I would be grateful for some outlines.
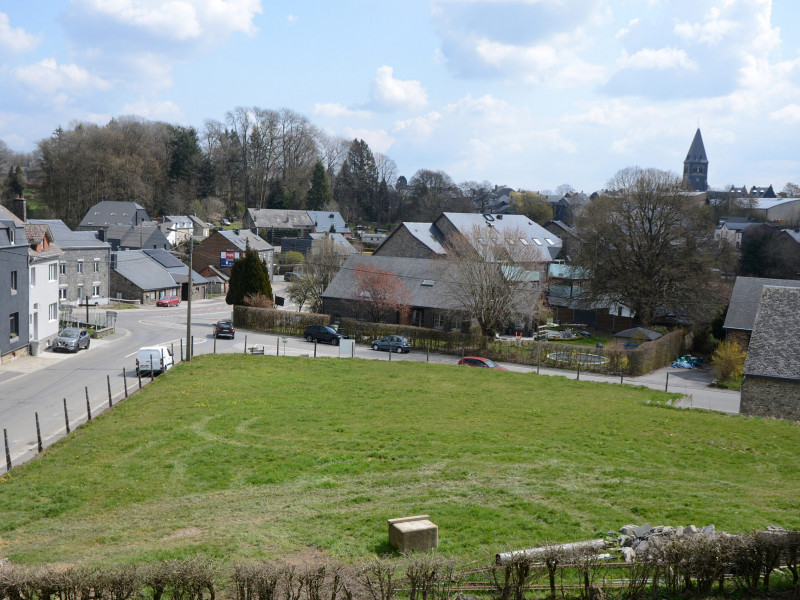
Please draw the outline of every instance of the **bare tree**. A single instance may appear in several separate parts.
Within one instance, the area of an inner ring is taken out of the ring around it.
[[[409,311],[411,292],[404,282],[393,272],[367,264],[356,266],[354,277],[356,284],[356,288],[353,293],[353,298],[361,306],[365,307],[373,322],[379,322],[386,318],[401,320],[401,316]]]
[[[620,303],[632,308],[640,323],[648,326],[658,314],[676,311],[687,316],[697,314],[697,310],[708,309],[709,259],[708,249],[712,227],[704,212],[704,207],[681,192],[681,178],[672,173],[635,167],[619,171],[608,185],[612,192],[586,206],[577,224],[580,240],[575,263],[592,274],[589,284],[590,297],[595,301]]]
[[[538,247],[520,230],[499,231],[490,227],[476,227],[466,233],[453,236],[447,245],[445,258],[449,263],[448,291],[460,309],[480,327],[484,345],[506,321],[522,319],[528,326],[539,306],[543,263],[543,257]]]
[[[345,258],[337,248],[335,243],[330,238],[324,238],[315,242],[315,243],[306,255],[306,261],[299,271],[299,277],[292,280],[287,287],[287,292],[290,298],[300,307],[307,302],[314,313],[322,310],[322,294],[339,270]]]
[[[391,184],[396,181],[399,172],[395,161],[383,153],[377,152],[374,154],[376,167],[378,172],[378,180],[387,182],[387,184]]]

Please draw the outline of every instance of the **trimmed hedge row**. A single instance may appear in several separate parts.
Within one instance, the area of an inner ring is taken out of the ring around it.
[[[639,376],[668,365],[684,352],[686,334],[681,330],[674,331],[659,339],[628,350],[617,344],[611,344],[601,348],[554,342],[517,342],[491,341],[485,346],[478,332],[465,333],[424,328],[406,325],[365,322],[352,319],[343,319],[338,325],[349,337],[360,343],[367,343],[387,335],[400,335],[408,338],[414,348],[461,356],[478,355],[498,361],[618,375]],[[331,325],[330,315],[292,312],[284,310],[234,306],[234,324],[238,327],[275,334],[301,336],[307,325]],[[600,357],[605,362],[597,362],[595,357]]]

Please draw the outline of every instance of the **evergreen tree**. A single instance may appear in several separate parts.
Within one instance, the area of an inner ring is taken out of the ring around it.
[[[5,183],[5,185],[12,197],[18,197],[22,195],[26,183],[22,169],[20,165],[16,165],[9,168],[8,174]]]
[[[274,209],[283,209],[288,208],[288,201],[286,188],[281,180],[276,180],[270,187],[270,191],[267,200],[267,208]]]
[[[312,175],[311,188],[306,199],[306,206],[308,210],[321,210],[329,202],[334,198],[329,183],[327,174],[321,160],[315,164]]]
[[[368,220],[375,220],[376,216],[375,198],[378,187],[378,172],[374,156],[367,143],[363,140],[354,139],[351,143],[347,156],[337,177],[337,184],[335,189],[336,199],[349,220],[362,217]]]
[[[272,290],[267,266],[259,257],[257,252],[250,247],[248,243],[243,257],[235,261],[231,270],[231,276],[229,282],[229,288],[226,298],[226,303],[230,305],[242,305],[245,297],[249,294],[262,294],[268,298],[273,299]]]

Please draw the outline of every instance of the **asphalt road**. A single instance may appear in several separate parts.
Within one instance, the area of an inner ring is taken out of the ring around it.
[[[28,460],[38,452],[36,421],[37,413],[43,446],[47,447],[66,433],[64,408],[65,400],[71,429],[88,420],[87,393],[92,416],[96,415],[109,407],[109,384],[113,404],[125,397],[123,367],[127,373],[127,384],[129,393],[139,387],[135,372],[135,355],[139,347],[153,345],[172,345],[178,363],[186,334],[186,302],[177,307],[148,307],[119,311],[115,333],[103,339],[92,340],[90,348],[73,355],[46,351],[38,357],[25,357],[0,365],[0,426],[7,431],[12,466]],[[338,357],[343,353],[360,358],[382,360],[427,361],[456,364],[459,357],[414,351],[408,354],[392,354],[372,351],[367,345],[357,345],[351,350],[325,344],[312,344],[298,338],[238,330],[234,340],[212,338],[213,324],[220,319],[231,317],[232,311],[222,298],[192,302],[192,334],[194,338],[194,354],[245,352],[245,347],[262,346],[267,355]],[[625,379],[624,383],[664,390],[669,372],[669,391],[687,395],[676,405],[735,413],[739,411],[739,393],[708,388],[711,376],[708,371],[688,371],[666,368],[639,378]],[[619,383],[619,378],[585,373],[580,376],[583,380]],[[541,374],[576,378],[575,372],[541,368]],[[513,364],[504,364],[510,371],[531,372],[537,368]],[[6,469],[5,457],[0,455],[0,473]]]

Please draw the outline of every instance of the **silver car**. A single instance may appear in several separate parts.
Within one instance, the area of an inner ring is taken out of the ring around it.
[[[74,328],[64,328],[53,341],[52,346],[52,351],[67,351],[75,353],[81,348],[89,349],[90,341],[90,335],[86,329]]]

